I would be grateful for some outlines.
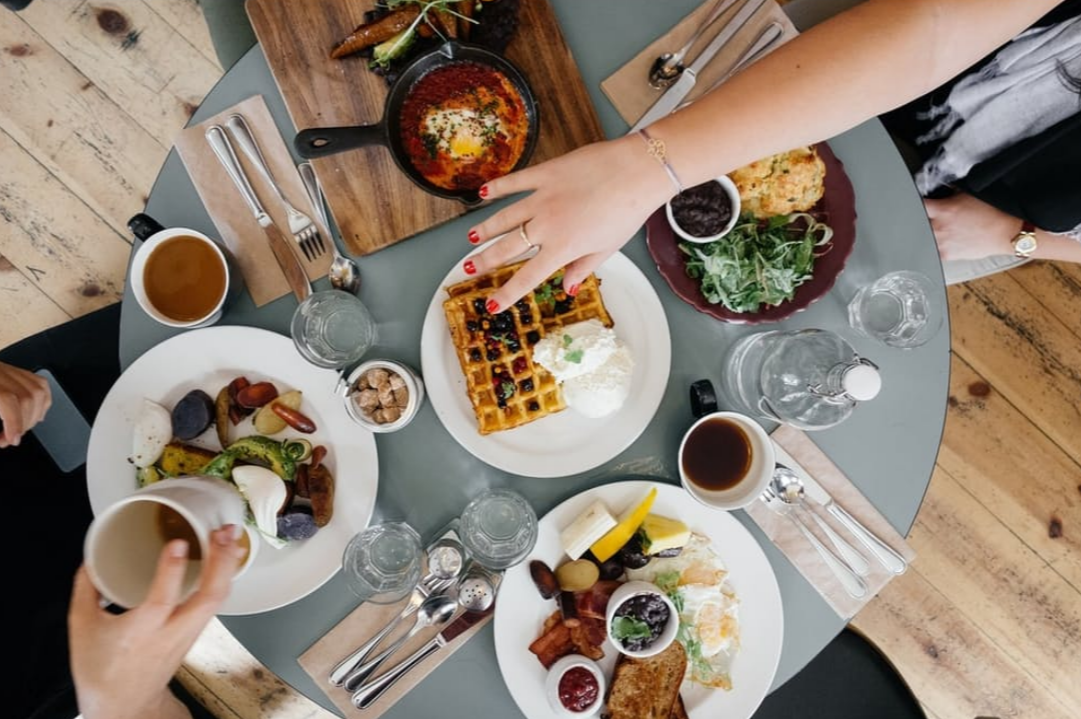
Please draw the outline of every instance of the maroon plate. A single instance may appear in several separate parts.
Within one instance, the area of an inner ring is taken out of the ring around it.
[[[824,196],[811,211],[832,227],[834,232],[826,253],[815,260],[812,277],[798,288],[792,300],[754,312],[740,313],[731,312],[721,304],[710,304],[700,290],[699,281],[688,276],[685,269],[684,253],[678,248],[678,241],[669,224],[663,206],[647,220],[647,247],[661,275],[678,297],[699,311],[725,322],[740,324],[756,324],[777,322],[805,309],[828,293],[843,269],[854,246],[856,231],[856,217],[854,191],[842,164],[826,143],[819,143],[816,148],[826,167]]]

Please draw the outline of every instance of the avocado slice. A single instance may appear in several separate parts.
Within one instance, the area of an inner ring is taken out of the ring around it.
[[[239,460],[267,467],[284,480],[290,482],[295,480],[297,462],[284,451],[282,442],[264,436],[254,435],[239,440],[229,445],[224,452],[218,455],[201,470],[201,474],[218,477],[227,480],[231,479],[231,473],[235,462]]]

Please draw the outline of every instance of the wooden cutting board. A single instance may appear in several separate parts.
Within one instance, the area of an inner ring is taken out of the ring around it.
[[[368,59],[356,56],[337,60],[329,59],[329,51],[363,21],[364,12],[372,8],[374,0],[323,0],[315,5],[306,0],[247,0],[246,9],[296,128],[369,124],[380,121],[387,92],[386,82],[367,69]],[[366,255],[456,217],[467,211],[461,203],[435,197],[418,188],[399,170],[387,148],[379,146],[350,151],[312,162],[343,238],[353,254]],[[520,0],[520,26],[505,55],[523,72],[530,84],[539,104],[540,132],[532,163],[556,157],[604,136],[583,81],[548,0]]]

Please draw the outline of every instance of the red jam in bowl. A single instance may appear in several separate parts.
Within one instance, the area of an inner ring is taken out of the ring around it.
[[[558,686],[559,700],[568,711],[575,712],[582,712],[587,710],[595,704],[599,694],[599,684],[593,673],[584,667],[578,666],[570,669],[561,676]]]

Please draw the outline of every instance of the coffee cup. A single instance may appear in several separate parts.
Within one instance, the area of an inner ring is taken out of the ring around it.
[[[148,236],[134,254],[129,275],[132,291],[140,307],[155,320],[170,327],[193,328],[212,325],[220,319],[236,276],[231,267],[229,255],[219,244],[200,232],[186,228],[159,229]]]
[[[716,411],[701,416],[686,432],[680,445],[678,458],[681,483],[691,496],[706,506],[729,511],[746,507],[758,499],[769,483],[775,464],[774,445],[765,431],[754,419],[735,412]]]
[[[211,532],[227,524],[244,527],[244,503],[238,491],[229,483],[215,477],[182,477],[163,480],[141,489],[107,508],[91,523],[84,544],[84,557],[91,581],[107,600],[129,609],[145,601],[164,546],[173,539],[186,539],[189,545],[189,559],[182,585],[182,597],[186,598],[197,588],[204,560],[209,554]],[[257,538],[246,532],[239,541],[248,541],[250,548],[236,575],[240,575],[254,560]]]

